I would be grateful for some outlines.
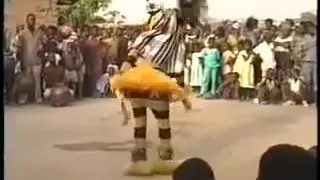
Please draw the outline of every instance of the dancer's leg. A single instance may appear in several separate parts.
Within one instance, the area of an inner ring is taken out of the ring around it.
[[[132,107],[133,115],[135,119],[134,136],[134,149],[132,153],[132,161],[134,162],[141,161],[145,161],[147,160],[146,153],[146,114],[146,107],[139,107],[135,106],[137,107]]]
[[[134,118],[135,122],[134,133],[134,147],[132,151],[131,152],[131,164],[127,169],[125,173],[125,174],[130,175],[151,175],[152,173],[152,166],[150,166],[147,162],[146,138],[147,117],[145,99],[130,99],[131,104]]]
[[[171,143],[171,129],[169,117],[170,112],[169,109],[169,102],[167,101],[157,101],[149,100],[148,103],[148,107],[150,107],[154,115],[158,122],[159,130],[159,135],[160,143],[158,151],[158,156],[159,160],[158,161],[155,165],[154,171],[155,173],[164,174],[169,174],[173,173],[171,172],[181,163],[173,161],[173,151]]]

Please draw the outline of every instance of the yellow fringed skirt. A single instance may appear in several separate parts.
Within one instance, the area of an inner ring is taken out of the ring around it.
[[[111,89],[114,93],[119,93],[125,98],[145,98],[157,100],[166,100],[172,102],[181,101],[187,98],[189,94],[186,90],[182,88],[172,79],[161,71],[154,69],[151,65],[147,64],[143,64],[143,65],[129,69],[128,71],[120,75],[119,74],[110,79]]]

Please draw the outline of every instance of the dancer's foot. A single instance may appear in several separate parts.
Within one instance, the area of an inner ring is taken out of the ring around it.
[[[153,164],[147,161],[140,161],[136,162],[131,162],[124,170],[124,174],[128,176],[151,176],[153,172],[154,167]]]
[[[152,175],[153,169],[153,164],[147,161],[147,152],[145,148],[134,148],[131,153],[131,162],[125,170],[125,175],[134,176],[147,176]]]
[[[200,98],[201,98],[205,95],[203,94],[199,94],[195,97]]]
[[[179,161],[174,161],[173,158],[173,149],[171,148],[159,148],[158,151],[158,160],[154,165],[154,167],[153,172],[156,174],[160,174],[165,175],[172,174],[175,169],[181,164]]]
[[[165,175],[169,175],[173,173],[173,171],[184,161],[167,160],[157,160],[159,161],[154,164],[154,166],[153,173],[158,174]]]

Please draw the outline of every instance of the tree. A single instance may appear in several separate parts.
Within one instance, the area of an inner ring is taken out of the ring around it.
[[[120,11],[114,10],[113,11],[109,11],[103,15],[106,17],[108,17],[107,20],[108,23],[117,24],[121,24],[125,22],[126,18],[126,17],[119,12]]]
[[[61,6],[57,8],[57,12],[56,16],[61,17],[65,19],[67,23],[73,26],[79,26],[81,27],[86,24],[89,24],[91,21],[95,12],[99,10],[101,8],[106,8],[109,4],[111,0],[77,0],[72,4],[64,6]]]

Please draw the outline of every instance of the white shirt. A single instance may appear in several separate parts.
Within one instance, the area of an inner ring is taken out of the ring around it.
[[[297,79],[299,80],[295,80],[290,78],[289,81],[291,91],[295,92],[296,93],[300,93],[301,81],[302,80]]]
[[[274,41],[280,43],[291,43],[293,40],[292,36],[288,36],[287,38],[283,38],[278,36]],[[275,51],[282,52],[289,52],[289,49],[285,48],[281,46],[276,46],[275,49]]]
[[[253,52],[261,57],[262,61],[261,66],[262,70],[268,70],[270,68],[274,69],[276,65],[276,63],[273,50],[274,48],[274,47],[273,43],[269,43],[269,44],[265,41],[264,41],[261,43],[253,49]]]

